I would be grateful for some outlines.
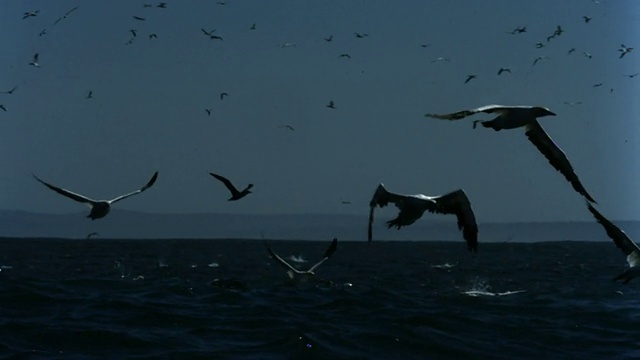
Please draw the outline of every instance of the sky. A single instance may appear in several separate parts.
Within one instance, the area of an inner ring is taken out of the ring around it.
[[[424,117],[425,113],[448,113],[489,104],[546,106],[558,115],[539,119],[542,126],[567,155],[583,184],[598,202],[598,210],[613,220],[640,220],[639,160],[640,78],[623,76],[640,72],[640,53],[633,51],[619,59],[621,43],[633,48],[640,32],[640,3],[632,0],[453,1],[443,0],[370,1],[226,0],[224,6],[217,1],[168,1],[165,9],[150,1],[20,1],[2,1],[0,15],[0,69],[0,92],[19,86],[12,94],[0,94],[0,102],[8,111],[0,111],[0,209],[60,214],[84,211],[83,205],[52,192],[32,178],[31,173],[51,183],[94,198],[110,198],[139,188],[158,170],[158,182],[146,192],[118,203],[113,208],[156,213],[304,214],[367,214],[370,198],[379,182],[396,193],[437,195],[463,188],[469,197],[479,222],[562,221],[592,221],[583,200],[527,139],[522,128],[497,132],[485,128],[472,129],[472,120],[492,118],[484,113],[455,123]],[[212,171],[227,177],[239,187],[254,183],[253,193],[240,201],[228,202],[229,192],[207,173]],[[200,30],[214,31],[223,40],[211,39]],[[35,53],[39,53],[39,68],[28,65]],[[559,24],[565,32],[547,42]],[[524,34],[508,34],[519,26],[527,26]],[[54,21],[76,6],[76,10],[53,26]],[[22,19],[25,12],[38,10],[38,15]],[[512,72],[497,75],[499,67],[508,67]],[[549,57],[532,66],[538,56]],[[432,61],[443,56],[451,61]],[[465,84],[470,74],[478,76]],[[333,100],[336,109],[326,107]]]

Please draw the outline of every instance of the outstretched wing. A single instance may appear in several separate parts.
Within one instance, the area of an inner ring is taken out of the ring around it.
[[[562,174],[570,182],[574,189],[592,203],[596,203],[581,183],[573,168],[565,154],[553,141],[537,121],[532,121],[525,126],[525,133],[528,138],[547,159],[552,166]]]
[[[218,180],[221,181],[232,194],[233,195],[238,194],[239,192],[236,188],[231,182],[231,181],[224,177],[210,172],[209,174]]]
[[[331,244],[327,249],[322,259],[308,270],[308,272],[312,272],[319,266],[331,257],[331,256],[337,249],[337,238],[334,238]]]
[[[498,112],[508,110],[508,107],[500,105],[487,105],[475,109],[465,110],[453,113],[440,115],[436,114],[425,114],[426,117],[430,117],[438,119],[449,120],[459,120],[475,114],[479,112],[483,112],[488,113]]]
[[[96,202],[95,200],[91,199],[80,194],[75,193],[70,191],[50,184],[44,181],[39,178],[34,174],[32,174],[35,179],[46,186],[50,189],[60,194],[82,203],[89,203],[91,204]]]
[[[155,172],[151,179],[150,179],[148,183],[141,188],[128,194],[122,195],[108,201],[111,204],[124,199],[131,196],[138,194],[146,190],[152,186],[156,181],[157,180],[158,172]]]
[[[266,245],[267,249],[271,257],[280,264],[286,269],[290,271],[292,271],[299,274],[303,273],[303,272],[297,269],[292,266],[278,255],[270,249],[270,248],[267,243]]]
[[[377,188],[369,204],[370,208],[369,218],[368,225],[368,241],[371,242],[372,240],[372,230],[374,219],[374,211],[376,206],[384,207],[390,202],[396,204],[400,201],[404,200],[406,196],[388,192],[382,183],[380,183]]]
[[[636,243],[627,236],[625,232],[620,229],[595,209],[591,204],[587,202],[588,208],[595,218],[604,228],[607,234],[613,241],[616,246],[622,250],[625,255],[627,255],[627,260],[630,266],[640,265],[640,249]]]
[[[450,214],[456,214],[458,229],[463,231],[463,238],[466,240],[469,251],[477,252],[478,242],[477,238],[478,228],[473,210],[470,202],[465,192],[461,189],[449,193],[438,197],[430,198],[435,201],[435,206],[431,205],[433,203],[425,203],[429,211],[433,213]]]

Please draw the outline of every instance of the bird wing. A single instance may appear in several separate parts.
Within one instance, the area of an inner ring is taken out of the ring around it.
[[[231,181],[224,177],[210,172],[209,174],[223,183],[232,194],[233,195],[238,194],[239,192],[235,186],[231,183]]]
[[[151,179],[150,179],[148,183],[141,188],[137,190],[124,195],[122,195],[108,201],[111,204],[124,199],[131,196],[138,194],[146,190],[152,186],[156,181],[157,180],[158,172],[155,172]]]
[[[604,228],[607,234],[613,241],[616,246],[622,250],[625,255],[627,255],[627,260],[630,266],[635,266],[640,264],[640,249],[636,243],[626,235],[626,233],[620,229],[594,208],[591,204],[587,202],[588,209],[596,219]]]
[[[381,182],[377,188],[369,204],[370,208],[369,218],[368,225],[368,241],[371,242],[372,240],[372,230],[374,219],[374,211],[376,206],[384,207],[390,202],[396,204],[406,198],[406,196],[388,192]]]
[[[441,115],[435,114],[425,114],[426,117],[430,117],[438,119],[449,120],[458,120],[475,114],[479,112],[491,113],[496,112],[504,111],[510,108],[505,106],[499,105],[487,105],[473,109],[460,111],[453,113]]]
[[[330,258],[333,253],[337,250],[337,238],[334,238],[332,242],[325,252],[322,259],[308,270],[308,272],[312,272],[319,266],[324,262]]]
[[[475,216],[468,198],[465,192],[461,189],[449,193],[441,196],[431,198],[435,202],[425,202],[425,205],[430,212],[444,214],[456,214],[458,229],[463,231],[463,236],[467,243],[467,247],[471,251],[477,252],[478,240],[477,241],[478,228]]]
[[[270,255],[273,259],[279,263],[286,269],[290,271],[292,271],[298,274],[300,274],[305,273],[297,269],[292,266],[278,255],[270,249],[270,248],[267,243],[267,249]]]
[[[96,200],[91,199],[80,194],[75,193],[65,189],[57,187],[46,182],[37,177],[35,174],[32,174],[35,179],[46,186],[50,189],[60,194],[82,203],[88,203],[92,204],[96,202]]]
[[[588,200],[594,203],[596,202],[589,194],[585,188],[584,188],[565,154],[553,141],[536,120],[534,120],[526,125],[526,129],[525,133],[529,139],[536,147],[547,159],[554,168],[563,174],[566,179],[571,183],[574,189]]]

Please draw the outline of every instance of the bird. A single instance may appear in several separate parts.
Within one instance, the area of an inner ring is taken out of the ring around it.
[[[166,8],[167,3],[165,2],[161,2],[156,6],[159,8]]]
[[[149,36],[149,39],[157,38],[156,39],[158,38],[157,34],[153,33],[151,34],[149,34],[148,38]]]
[[[92,99],[93,95],[92,97],[92,90],[90,90],[87,95],[86,98],[88,99]]]
[[[571,54],[571,53],[575,52],[576,49],[574,48],[576,47],[569,49],[567,53],[567,54]]]
[[[136,37],[137,35],[137,30],[135,29],[130,29],[129,31],[132,33],[133,37]]]
[[[40,179],[34,174],[32,174],[35,179],[52,190],[60,194],[82,203],[89,205],[90,209],[90,213],[87,217],[93,220],[105,217],[110,211],[113,204],[119,201],[129,197],[143,192],[152,186],[153,186],[156,181],[158,176],[158,172],[155,172],[147,184],[137,190],[114,198],[110,200],[95,200],[87,197],[50,184]]]
[[[585,23],[589,23],[592,19],[592,17],[584,16],[583,15],[583,20]]]
[[[206,35],[210,37],[214,34],[211,34],[217,30],[215,29],[214,29],[210,31],[206,31],[205,29],[201,28],[201,31]]]
[[[19,86],[14,86],[13,88],[7,91],[3,91],[2,93],[9,94],[13,94],[13,93],[18,87]]]
[[[338,56],[341,58],[346,58],[350,59],[351,57],[350,55],[346,53],[343,53]]]
[[[477,77],[477,75],[468,75],[464,83],[465,84],[466,84],[473,79]]]
[[[33,56],[32,61],[28,64],[36,67],[40,67],[39,62],[39,54],[37,53],[36,52]]]
[[[0,109],[1,109],[6,112],[7,111],[6,107],[2,104],[0,104]]]
[[[354,35],[358,38],[362,38],[370,36],[366,33],[362,33],[354,32]]]
[[[563,102],[565,104],[571,106],[579,105],[582,104],[582,101],[574,102],[565,102],[567,101]]]
[[[616,246],[621,249],[626,256],[629,268],[622,273],[616,276],[613,281],[622,280],[623,284],[626,284],[634,278],[640,276],[640,252],[640,248],[632,239],[628,237],[624,231],[619,228],[604,216],[589,203],[587,203],[588,209],[599,223],[603,226],[607,234],[613,241]]]
[[[315,270],[333,255],[337,249],[337,238],[334,238],[332,242],[327,249],[324,254],[321,260],[315,264],[307,270],[299,270],[294,267],[287,262],[281,257],[277,254],[266,244],[267,250],[272,258],[280,264],[286,269],[289,276],[292,280],[296,275],[303,276],[315,276]]]
[[[88,234],[87,233],[86,239],[89,239],[94,236],[98,236],[98,233],[96,232],[92,232]]]
[[[230,95],[226,92],[222,92],[221,94],[220,92],[220,100],[223,100],[225,96],[229,96]]]
[[[134,16],[132,17],[136,20],[143,21],[147,20],[145,18],[137,16]]]
[[[594,203],[596,202],[587,191],[582,184],[565,154],[553,141],[538,122],[536,118],[547,116],[556,116],[548,108],[536,106],[514,106],[488,105],[477,108],[444,115],[426,114],[427,117],[448,120],[458,120],[475,114],[480,112],[487,113],[497,113],[498,117],[487,121],[477,120],[473,122],[474,129],[479,121],[484,127],[494,129],[496,132],[504,129],[512,129],[521,127],[525,127],[525,134],[533,145],[546,157],[550,164],[566,178],[577,192],[582,195],[589,201]]]
[[[631,47],[627,47],[623,44],[621,44],[621,48],[618,49],[621,53],[619,57],[619,58],[623,58],[626,54],[632,51],[634,49]]]
[[[335,105],[333,100],[332,100],[325,106],[332,109],[336,109]]]
[[[287,124],[278,126],[278,128],[285,128],[290,130],[291,131],[295,131],[295,127],[294,129],[291,125],[285,125]]]
[[[210,38],[214,40],[219,40],[223,41],[223,38],[221,36],[215,35],[211,35]]]
[[[526,32],[526,26],[520,26],[509,32],[506,33],[511,34],[513,35],[522,33]]]
[[[604,84],[602,83],[597,83],[592,86],[594,87],[600,87]]]
[[[592,57],[592,55],[588,52],[585,51],[584,50],[583,55],[589,59],[593,58]]]
[[[33,11],[28,11],[23,13],[23,17],[22,18],[23,20],[28,18],[30,17],[34,17],[38,15],[39,11],[40,10],[37,10]]]
[[[333,39],[333,35],[328,36],[330,37],[325,38],[323,39],[327,42],[331,42]]]
[[[253,23],[249,29],[251,30],[255,30],[256,28],[256,23]]]
[[[633,74],[625,74],[624,76],[631,78],[633,78],[640,74],[640,73],[635,73]]]
[[[68,16],[76,10],[78,9],[78,6],[75,6],[75,7],[66,12],[63,16],[55,20],[52,26],[54,26],[59,22],[62,20],[67,18],[67,16]]]
[[[398,194],[387,191],[383,184],[380,182],[369,204],[370,208],[368,227],[368,241],[371,242],[373,237],[372,233],[374,218],[374,211],[377,206],[384,207],[390,202],[396,205],[400,212],[396,218],[386,222],[387,228],[395,227],[399,229],[404,226],[410,225],[423,216],[425,211],[442,214],[455,214],[457,218],[457,223],[458,229],[462,231],[469,251],[477,252],[478,243],[477,238],[478,228],[473,210],[470,202],[464,190],[460,189],[454,191],[443,195],[435,196],[429,196],[421,194],[409,195]]]
[[[44,28],[40,31],[39,36],[43,36],[47,34],[47,30],[48,29]]]
[[[211,108],[206,108],[205,110],[208,116],[212,115],[211,114],[213,109]]]
[[[253,187],[253,184],[248,184],[246,188],[239,192],[236,187],[231,183],[231,181],[224,177],[210,172],[209,174],[215,178],[223,183],[230,192],[232,196],[227,201],[235,201],[240,199],[251,193],[253,193],[249,190]]]
[[[432,63],[441,61],[445,61],[449,62],[450,60],[449,58],[443,57],[438,57],[430,62],[432,62]]]
[[[511,73],[511,70],[508,68],[503,68],[501,67],[498,72],[498,73],[496,74],[501,75],[501,73],[506,72]]]
[[[537,48],[541,48],[545,46],[543,43],[539,42],[535,44],[536,49]]]
[[[281,48],[296,47],[297,47],[295,43],[288,43],[288,42],[283,44],[282,43]]]
[[[538,61],[543,60],[550,59],[546,56],[538,56],[534,61],[532,65],[533,66],[535,66]]]

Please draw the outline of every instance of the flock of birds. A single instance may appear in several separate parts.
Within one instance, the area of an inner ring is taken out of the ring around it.
[[[640,247],[620,229],[605,217],[593,206],[596,202],[583,185],[563,150],[555,143],[538,122],[538,118],[557,115],[546,107],[534,106],[516,106],[489,105],[445,114],[425,114],[426,117],[451,121],[460,120],[481,113],[497,115],[492,120],[473,120],[473,129],[479,123],[484,127],[496,131],[523,128],[528,139],[557,171],[561,173],[577,193],[584,197],[589,211],[604,228],[607,234],[627,257],[629,269],[617,276],[614,280],[621,280],[625,283],[640,275]],[[387,227],[400,229],[416,222],[426,212],[457,216],[457,228],[462,231],[468,250],[474,252],[478,251],[478,225],[469,199],[462,188],[443,195],[431,196],[420,194],[411,195],[389,192],[381,182],[376,189],[369,203],[368,242],[373,240],[374,211],[376,207],[384,207],[391,203],[399,209],[397,217],[386,222]],[[102,218],[110,212],[112,205],[117,202],[146,191],[156,183],[159,172],[155,172],[147,183],[139,189],[108,200],[97,200],[51,184],[33,175],[38,182],[59,194],[89,206],[91,211],[87,217],[93,220]],[[315,275],[315,269],[328,260],[337,249],[337,240],[335,237],[319,262],[306,270],[299,270],[287,262],[267,245],[268,254],[286,269],[291,277],[298,275]],[[238,201],[250,194],[253,184],[249,184],[241,190],[225,177],[211,172],[211,176],[222,183],[230,193],[229,201]],[[201,28],[202,33],[213,40],[224,41],[220,35],[215,34],[216,29],[208,30]],[[562,35],[564,31],[561,26],[557,26],[553,33],[546,38],[547,42]],[[626,56],[634,49],[621,43],[619,59]],[[65,19],[79,8],[76,6],[54,21],[53,26]],[[28,65],[40,68],[39,54],[35,53]],[[38,16],[39,10],[24,12],[22,19]],[[514,35],[526,32],[526,26],[521,26],[507,33]],[[132,38],[126,43],[130,45],[137,36],[137,30],[131,29]],[[532,67],[548,57],[539,55],[534,61]],[[511,73],[511,69],[500,67],[498,74]],[[465,84],[479,76],[472,74],[467,76]],[[325,107],[332,109],[337,109],[332,99]],[[356,38],[366,38],[368,34],[355,32]],[[162,2],[154,6],[158,8],[167,8],[167,3]],[[282,125],[278,127],[294,131],[292,125]],[[342,53],[338,57],[348,59],[352,57],[347,53]],[[11,94],[18,88],[16,86],[2,93]],[[281,47],[295,47],[295,43],[284,43]],[[449,58],[439,57],[432,61],[449,61]],[[535,48],[544,48],[545,44],[541,42],[535,44]],[[145,21],[144,17],[132,16],[136,21]],[[588,23],[593,19],[584,15],[583,22]],[[332,35],[323,39],[328,42],[334,40]],[[224,92],[220,94],[220,101],[229,94]],[[47,34],[47,28],[41,30],[40,36]],[[94,93],[90,90],[86,97],[91,99]],[[157,34],[149,34],[150,39],[157,38]],[[7,111],[4,105],[0,103],[0,110]],[[249,29],[255,30],[257,24],[253,23]],[[212,109],[206,108],[207,115],[211,115]],[[590,53],[584,52],[584,56],[591,57]],[[569,54],[574,52],[576,48],[571,48]],[[150,3],[143,7],[154,7]],[[98,235],[92,232],[88,237]],[[639,74],[627,75],[631,78]],[[226,2],[217,2],[224,6]]]

